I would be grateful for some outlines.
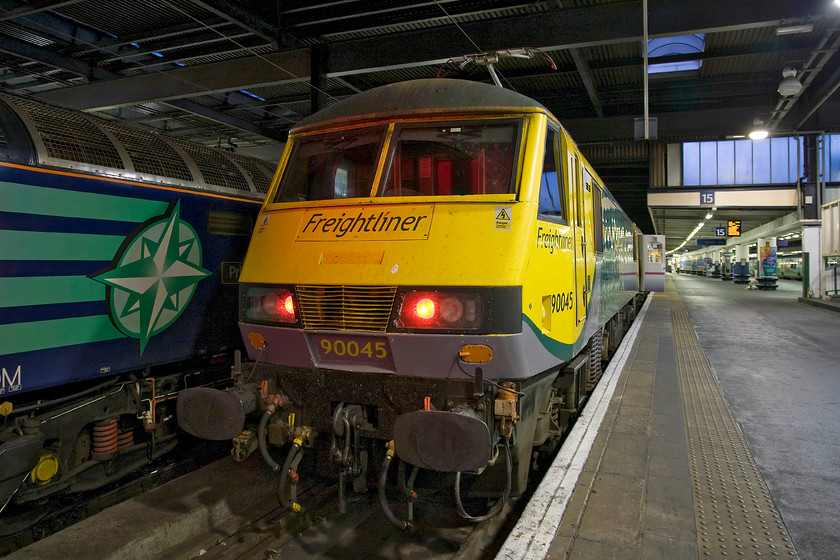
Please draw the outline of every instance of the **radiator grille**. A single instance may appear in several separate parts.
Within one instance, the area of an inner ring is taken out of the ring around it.
[[[195,180],[186,164],[179,154],[168,144],[158,136],[149,132],[116,125],[108,122],[102,122],[101,125],[117,138],[124,146],[128,153],[134,166],[135,171],[162,177],[166,177],[191,182]]]
[[[195,144],[177,139],[169,139],[185,151],[195,162],[201,170],[206,184],[219,186],[246,192],[250,191],[249,187],[240,170],[224,155],[218,151],[206,146]]]
[[[297,290],[304,327],[308,329],[347,330],[374,332],[386,332],[396,292],[396,287],[331,286],[298,285]]]
[[[19,108],[32,120],[40,135],[49,157],[117,169],[123,169],[124,165],[119,153],[110,140],[94,122],[83,114],[59,109],[18,98],[3,98]]]
[[[249,175],[257,191],[262,194],[267,194],[274,171],[274,168],[258,159],[247,157],[234,153],[228,153],[227,156],[233,160],[244,169]]]

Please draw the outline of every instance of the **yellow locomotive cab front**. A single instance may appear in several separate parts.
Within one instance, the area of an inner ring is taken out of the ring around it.
[[[632,227],[565,132],[543,106],[519,94],[484,84],[454,80],[421,80],[377,88],[334,105],[310,117],[293,131],[256,227],[240,277],[240,328],[251,362],[230,397],[195,391],[180,397],[196,419],[227,406],[237,409],[236,426],[219,425],[217,431],[226,435],[242,427],[239,411],[263,413],[257,437],[263,457],[273,469],[287,472],[266,452],[267,444],[292,445],[286,462],[298,462],[305,447],[321,448],[338,469],[341,481],[350,476],[357,491],[364,490],[370,458],[381,456],[380,493],[392,457],[419,468],[456,474],[455,490],[458,497],[461,472],[482,473],[478,486],[507,496],[525,491],[533,448],[561,437],[600,373],[605,326],[636,293],[625,285],[632,262]]]

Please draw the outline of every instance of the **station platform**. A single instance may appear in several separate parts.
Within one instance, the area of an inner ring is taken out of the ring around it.
[[[800,558],[804,560],[836,558],[840,547],[840,463],[840,343],[840,313],[798,301],[801,284],[781,282],[779,291],[756,291],[716,279],[668,274],[665,293],[652,293],[554,463],[498,554],[496,559],[613,559]]]
[[[73,560],[186,560],[202,555],[201,547],[207,545],[207,534],[215,535],[221,540],[276,508],[276,475],[267,468],[257,452],[241,464],[227,459],[217,461],[136,497],[113,506],[6,556],[3,560],[53,560],[58,557]]]

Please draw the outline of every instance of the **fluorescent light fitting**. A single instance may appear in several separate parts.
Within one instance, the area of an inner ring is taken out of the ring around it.
[[[755,140],[760,140],[765,139],[769,136],[769,132],[764,129],[755,129],[749,133],[750,139]]]
[[[795,25],[778,27],[775,31],[776,35],[785,35],[803,33],[807,33],[812,32],[814,28],[814,24],[802,24],[800,25]],[[839,0],[835,0],[835,4],[840,4]]]

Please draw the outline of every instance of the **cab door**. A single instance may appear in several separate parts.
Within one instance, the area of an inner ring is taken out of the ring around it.
[[[569,153],[570,199],[571,222],[574,239],[574,253],[575,297],[576,321],[578,325],[586,318],[588,298],[588,281],[586,256],[587,240],[585,224],[585,190],[582,178],[582,167],[579,155],[570,148]]]

